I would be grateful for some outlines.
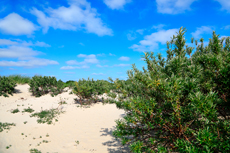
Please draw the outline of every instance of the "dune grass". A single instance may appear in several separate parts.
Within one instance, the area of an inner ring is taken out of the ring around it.
[[[15,83],[20,84],[26,84],[30,82],[31,78],[27,76],[17,75],[10,75],[7,77],[15,82]]]
[[[2,132],[4,130],[9,130],[10,128],[10,126],[16,126],[16,124],[12,123],[4,123],[0,122],[0,132]]]

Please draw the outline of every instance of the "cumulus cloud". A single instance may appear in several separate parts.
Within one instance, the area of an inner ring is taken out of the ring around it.
[[[159,13],[168,14],[177,14],[185,12],[187,10],[191,10],[190,5],[194,2],[198,0],[156,0],[157,6],[157,10]]]
[[[47,47],[52,47],[48,44],[47,44],[44,42],[37,41],[34,43],[30,41],[29,42],[20,40],[20,39],[11,40],[7,39],[0,39],[0,46],[7,46],[11,45],[20,46],[32,46]]]
[[[117,60],[125,61],[129,61],[131,59],[128,57],[122,56]]]
[[[57,61],[45,59],[38,58],[34,58],[34,59],[26,61],[0,61],[0,66],[12,66],[23,67],[27,67],[42,66],[53,65],[60,64]]]
[[[30,35],[36,30],[36,26],[30,21],[26,19],[15,13],[14,13],[9,14],[9,15],[2,19],[0,19],[0,31],[5,34],[16,35],[14,36],[23,35]]]
[[[78,60],[72,60],[66,61],[66,64],[69,65],[69,66],[64,66],[60,68],[64,70],[69,69],[84,68],[89,68],[88,64],[95,64],[99,63],[99,61],[96,57],[96,55],[92,54],[88,55],[84,54],[80,54],[76,56],[79,58],[83,58],[85,59],[81,62],[76,61]],[[71,65],[80,65],[78,66],[70,66]]]
[[[144,40],[139,41],[139,44],[135,44],[130,47],[132,49],[135,51],[143,52],[146,51],[153,51],[154,49],[158,49],[158,45],[159,43],[163,44],[167,44],[165,43],[170,40],[172,36],[176,34],[176,32],[180,29],[170,29],[168,30],[161,30],[157,32],[153,33],[150,35],[145,36],[144,39]]]
[[[131,2],[131,0],[104,0],[104,2],[109,8],[114,10],[115,9],[119,10],[117,9],[123,9],[124,5]]]
[[[193,37],[197,39],[202,37],[202,34],[212,34],[213,28],[208,26],[202,26],[198,28],[197,29],[195,32],[191,33]]]
[[[229,14],[230,12],[230,1],[228,0],[214,0],[217,1],[221,4],[222,8],[222,10],[226,10]]]
[[[34,50],[29,46],[38,46],[43,47],[47,47],[51,46],[47,44],[46,43],[37,41],[35,43],[23,41],[19,39],[14,40],[4,39],[0,39],[0,58],[10,59],[8,60],[0,61],[0,66],[12,66],[25,67],[44,66],[49,65],[58,64],[58,62],[53,60],[46,59],[40,58],[36,58],[36,56],[41,55],[45,55],[44,53],[39,51]]]
[[[37,21],[43,28],[43,32],[46,33],[50,27],[55,28],[53,29],[70,30],[74,31],[79,30],[84,30],[89,33],[94,33],[98,35],[99,36],[109,35],[113,35],[113,34],[112,30],[105,25],[99,16],[96,9],[92,8],[91,7],[90,2],[89,4],[86,0],[72,1],[69,1],[69,7],[66,7],[62,6],[57,8],[58,9],[49,8],[47,9],[43,12],[35,8],[31,9],[31,13],[37,17]]]

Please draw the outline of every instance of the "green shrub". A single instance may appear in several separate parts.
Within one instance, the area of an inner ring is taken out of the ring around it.
[[[229,37],[224,40],[220,40],[214,32],[208,46],[204,47],[202,38],[199,46],[195,40],[196,48],[195,54],[191,55],[194,48],[185,45],[186,42],[184,37],[185,29],[181,27],[177,36],[173,36],[172,40],[167,43],[167,59],[164,59],[159,53],[156,58],[152,53],[145,53],[144,59],[147,64],[147,68],[143,67],[143,71],[138,70],[134,64],[132,70],[128,71],[129,80],[128,87],[124,86],[125,82],[119,80],[113,81],[121,93],[129,95],[129,99],[121,98],[119,102],[116,102],[117,107],[126,110],[126,116],[122,119],[116,121],[116,128],[113,133],[116,138],[120,138],[123,144],[128,144],[133,152],[139,153],[144,152],[167,152],[171,151],[186,152],[230,152],[230,125],[229,118],[230,108],[229,110],[230,98],[229,90],[230,72],[230,44]]]
[[[39,97],[50,92],[52,96],[62,93],[64,87],[63,86],[64,84],[61,80],[57,81],[55,77],[45,76],[44,77],[40,76],[33,76],[32,79],[29,84],[30,86],[29,90],[34,96]]]
[[[1,132],[5,129],[9,130],[10,128],[10,126],[16,126],[16,124],[12,123],[4,123],[0,122],[0,132]]]
[[[88,77],[88,80],[83,79],[78,81],[79,82],[75,82],[75,87],[73,89],[73,93],[74,93],[79,96],[81,105],[82,104],[89,104],[94,103],[98,101],[100,100],[96,97],[96,96],[101,94],[110,92],[110,90],[114,88],[113,84],[107,81],[103,80],[98,80],[96,81],[92,79],[91,81]]]
[[[16,83],[12,81],[12,80],[7,77],[3,76],[4,77],[0,76],[0,96],[9,97],[8,94],[13,95],[13,93],[15,89],[14,87],[16,86]]]

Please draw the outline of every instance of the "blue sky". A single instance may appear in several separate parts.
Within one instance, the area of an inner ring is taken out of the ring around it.
[[[230,36],[230,0],[56,0],[29,0],[0,0],[0,75],[6,76],[16,74],[26,75],[31,77],[35,75],[53,76],[64,81],[71,80],[77,80],[83,78],[106,79],[109,77],[123,79],[127,78],[126,72],[132,68],[130,64],[134,64],[140,69],[147,64],[141,60],[141,55],[146,51],[152,51],[156,54],[161,53],[165,58],[166,54],[166,43],[178,30],[182,26],[187,28],[186,39],[189,44],[191,36],[198,40],[203,37],[206,44],[212,35],[212,31],[216,31],[221,37]]]

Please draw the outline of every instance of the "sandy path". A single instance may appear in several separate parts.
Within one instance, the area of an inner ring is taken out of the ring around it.
[[[37,98],[31,95],[28,91],[29,85],[17,85],[16,89],[18,92],[8,98],[1,96],[0,99],[0,122],[16,123],[16,126],[12,126],[10,130],[5,130],[0,133],[0,153],[27,153],[30,149],[35,148],[39,150],[43,153],[49,152],[50,153],[56,152],[61,153],[89,153],[87,152],[96,153],[108,153],[106,152],[114,153],[129,152],[127,148],[121,146],[120,142],[114,139],[111,131],[116,124],[115,121],[124,115],[124,111],[117,109],[114,104],[108,104],[104,105],[100,103],[94,105],[89,108],[76,107],[80,105],[74,103],[74,99],[78,96],[71,94],[69,94],[70,90],[55,97],[47,95]],[[30,117],[31,114],[26,112],[22,113],[23,109],[29,107],[35,110],[36,113],[46,109],[57,108],[61,99],[67,103],[60,106],[65,113],[59,115],[58,121],[54,125],[38,124],[36,117]],[[14,114],[9,111],[17,108],[21,111]],[[47,140],[49,143],[43,143],[43,140]],[[13,145],[8,149],[5,147],[10,145]],[[24,124],[25,120],[28,123]],[[78,140],[79,144],[76,143]]]

